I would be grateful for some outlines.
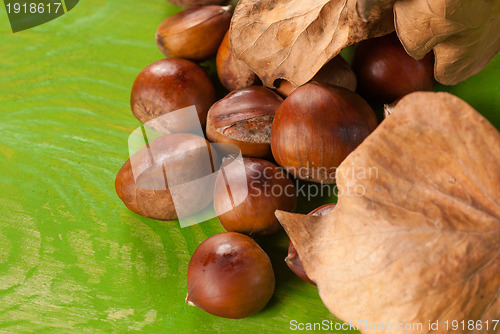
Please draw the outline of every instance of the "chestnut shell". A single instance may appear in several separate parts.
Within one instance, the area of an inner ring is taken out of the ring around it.
[[[241,176],[230,175],[232,170],[222,167],[217,176],[214,193],[214,203],[215,211],[221,223],[226,230],[244,233],[256,237],[268,236],[282,228],[274,214],[276,210],[291,211],[295,210],[297,199],[295,185],[283,170],[269,161],[253,158],[243,158],[246,175],[246,180],[239,179],[235,182],[226,183],[226,179],[235,181],[235,177],[241,178]],[[247,184],[248,193],[246,197],[241,193],[247,189],[240,186],[239,182]],[[241,203],[234,203],[239,199],[245,198]]]
[[[227,0],[169,0],[167,1],[177,6],[183,7],[186,8],[190,8],[209,5],[222,5],[228,2]]]
[[[187,293],[186,302],[216,316],[235,319],[247,317],[260,311],[266,306],[273,294],[275,285],[275,279],[273,269],[269,257],[252,238],[239,233],[227,232],[217,234],[203,241],[195,251],[188,265],[187,280]]]
[[[224,37],[217,53],[216,62],[217,73],[220,80],[224,87],[231,91],[259,84],[260,80],[254,72],[249,68],[247,64],[237,58],[233,51],[229,38],[229,30]]]
[[[212,5],[188,9],[166,18],[159,26],[156,33],[156,43],[161,52],[167,57],[183,58],[195,61],[202,61],[215,56],[226,32],[228,31],[232,14],[230,6],[221,7]]]
[[[170,112],[195,105],[202,128],[206,126],[206,117],[208,110],[216,100],[216,94],[214,86],[208,76],[202,68],[195,63],[184,59],[170,58],[168,59],[162,59],[151,64],[141,71],[135,80],[132,89],[130,102],[132,111],[137,119],[144,124],[151,120]],[[169,133],[170,129],[160,128],[155,128],[158,132]]]
[[[185,134],[181,133],[162,136],[149,143],[150,149],[143,147],[127,160],[118,172],[115,181],[115,189],[118,196],[131,211],[144,217],[161,220],[173,220],[178,218],[169,188],[164,176],[164,170],[175,175],[176,182],[183,183],[210,174],[213,170],[206,164],[207,160],[216,161],[217,157],[215,151],[210,149],[210,144],[204,138],[191,134]],[[211,200],[198,191],[186,190],[184,203],[189,203],[184,208],[186,214],[190,212],[195,213],[210,204]],[[152,153],[154,161],[150,158]]]
[[[335,170],[346,157],[375,129],[378,123],[374,112],[365,100],[358,95],[344,88],[316,82],[312,82],[298,88],[288,97],[284,101],[278,109],[275,115],[271,132],[271,143],[272,153],[277,163],[297,178],[304,180],[331,184],[335,182]]]
[[[359,43],[355,51],[353,62],[353,67],[358,79],[358,90],[361,95],[371,101],[378,102],[390,103],[405,95],[415,91],[429,91],[433,90],[435,85],[434,74],[434,56],[432,52],[428,53],[423,59],[419,60],[412,58],[405,50],[395,33],[388,35],[363,41]]]
[[[235,144],[240,148],[242,155],[261,158],[271,157],[270,138],[271,127],[275,112],[283,101],[281,97],[269,89],[261,86],[252,86],[232,92],[217,102],[209,109],[207,117],[207,127],[206,131],[208,139],[213,142]]]
[[[288,251],[288,256],[284,259],[289,268],[299,277],[303,280],[311,284],[316,285],[307,275],[304,268],[299,256],[292,242],[290,240]],[[323,216],[327,214],[333,210],[337,203],[331,203],[319,207],[308,213],[308,215],[317,216]]]

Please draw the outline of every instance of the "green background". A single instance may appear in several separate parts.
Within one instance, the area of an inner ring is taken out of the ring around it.
[[[170,333],[290,333],[289,320],[308,322],[335,319],[322,304],[314,287],[303,282],[287,269],[283,261],[287,251],[287,238],[283,235],[260,242],[269,253],[276,271],[277,287],[274,297],[264,311],[247,319],[231,320],[214,317],[184,303],[186,291],[185,275],[190,255],[205,238],[223,230],[216,220],[182,229],[174,222],[161,222],[140,217],[128,211],[114,193],[115,174],[128,157],[127,138],[139,124],[129,110],[129,93],[134,79],[141,69],[162,57],[154,42],[155,27],[165,18],[179,9],[162,0],[83,0],[69,13],[44,25],[13,35],[4,9],[0,11],[0,167],[0,332],[93,333],[125,332]],[[484,114],[496,127],[500,127],[500,56],[483,71],[461,85],[446,89],[460,96]],[[300,210],[304,213],[326,199],[320,199],[313,203],[302,202]]]

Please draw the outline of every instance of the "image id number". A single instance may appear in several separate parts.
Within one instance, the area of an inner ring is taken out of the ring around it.
[[[8,3],[6,5],[8,13],[16,13],[14,14],[22,13],[26,14],[31,13],[31,14],[40,13],[38,14],[47,13],[58,13],[61,9],[62,3],[46,3],[48,4],[41,3],[37,3],[34,2],[30,3],[12,3],[14,4]]]
[[[499,324],[499,320],[488,320],[484,321],[478,320],[479,321],[470,320],[466,321],[464,320],[460,321],[455,320],[451,321],[444,321],[445,326],[447,331],[450,330],[456,331],[458,330],[462,331],[469,330],[471,331],[476,330],[480,331],[484,330],[489,331],[490,329],[495,330]]]

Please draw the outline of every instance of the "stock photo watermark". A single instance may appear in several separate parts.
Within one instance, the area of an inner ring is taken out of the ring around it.
[[[137,187],[149,191],[164,191],[169,192],[181,227],[197,224],[216,217],[243,203],[248,196],[267,197],[271,198],[284,196],[292,198],[298,197],[310,201],[316,197],[349,196],[364,196],[367,190],[362,182],[349,183],[341,187],[334,184],[303,182],[298,180],[313,173],[354,179],[358,181],[378,179],[380,174],[377,168],[327,168],[308,163],[304,166],[288,171],[274,165],[254,170],[251,164],[246,164],[238,146],[226,143],[209,143],[205,138],[195,106],[191,106],[165,114],[148,122],[135,130],[129,137],[128,145],[133,177]],[[220,172],[223,177],[226,191],[231,203],[216,214],[214,207],[214,193],[217,177]],[[294,182],[278,182],[286,179]]]
[[[459,332],[470,331],[485,331],[495,330],[500,327],[499,320],[448,320],[444,321],[434,320],[429,320],[425,323],[419,322],[378,322],[363,320],[359,320],[347,322],[337,322],[325,319],[319,322],[300,322],[296,320],[291,320],[289,324],[289,329],[293,331],[334,331],[338,332],[349,331],[364,331],[399,332],[412,333],[426,331],[436,331],[451,332],[455,331]]]
[[[71,10],[78,4],[79,0],[39,0],[35,1],[31,0],[3,0],[12,31],[14,33],[29,29],[48,22],[57,18],[67,13]]]

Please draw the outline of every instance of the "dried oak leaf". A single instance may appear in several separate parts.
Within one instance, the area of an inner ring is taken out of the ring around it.
[[[396,0],[357,0],[357,8],[358,14],[362,19],[367,20],[370,16],[374,14],[375,11],[382,13],[386,11],[392,11],[393,5]]]
[[[266,86],[273,87],[275,79],[285,79],[297,86],[303,85],[311,79],[323,65],[339,53],[342,49],[359,41],[369,38],[384,35],[394,30],[392,11],[385,11],[371,10],[366,20],[360,19],[356,7],[357,0],[318,0],[314,1],[306,0],[240,0],[235,10],[231,25],[230,40],[237,57],[248,65],[256,73]]]
[[[308,275],[317,285],[321,298],[330,311],[345,321],[361,320],[372,323],[390,323],[395,333],[399,323],[422,323],[422,329],[409,331],[413,333],[430,333],[428,321],[440,321],[439,333],[500,333],[500,326],[486,328],[483,321],[500,318],[500,134],[488,121],[462,100],[447,93],[418,92],[406,96],[397,104],[393,113],[342,163],[337,172],[338,187],[341,192],[336,208],[324,217],[307,216],[277,211],[277,215],[296,248]],[[482,329],[453,331],[445,328],[443,321],[483,320]],[[360,329],[363,334],[384,332],[364,327]]]
[[[420,59],[433,49],[435,56],[435,74],[436,80],[443,84],[453,85],[464,80],[480,71],[493,57],[500,49],[500,0],[407,0],[405,1],[395,1],[394,8],[396,31],[407,52],[416,59]]]
[[[435,77],[438,82],[448,85],[454,85],[479,72],[493,57],[500,49],[500,1],[486,0],[330,0],[311,1],[307,0],[241,0],[233,16],[230,36],[236,56],[249,65],[263,81],[266,86],[273,87],[275,79],[286,79],[297,86],[308,82],[322,66],[336,55],[345,47],[367,38],[383,35],[392,31],[394,26],[402,43],[409,54],[417,59],[423,58],[425,54],[433,50],[435,55]],[[394,12],[394,24],[392,19]]]

